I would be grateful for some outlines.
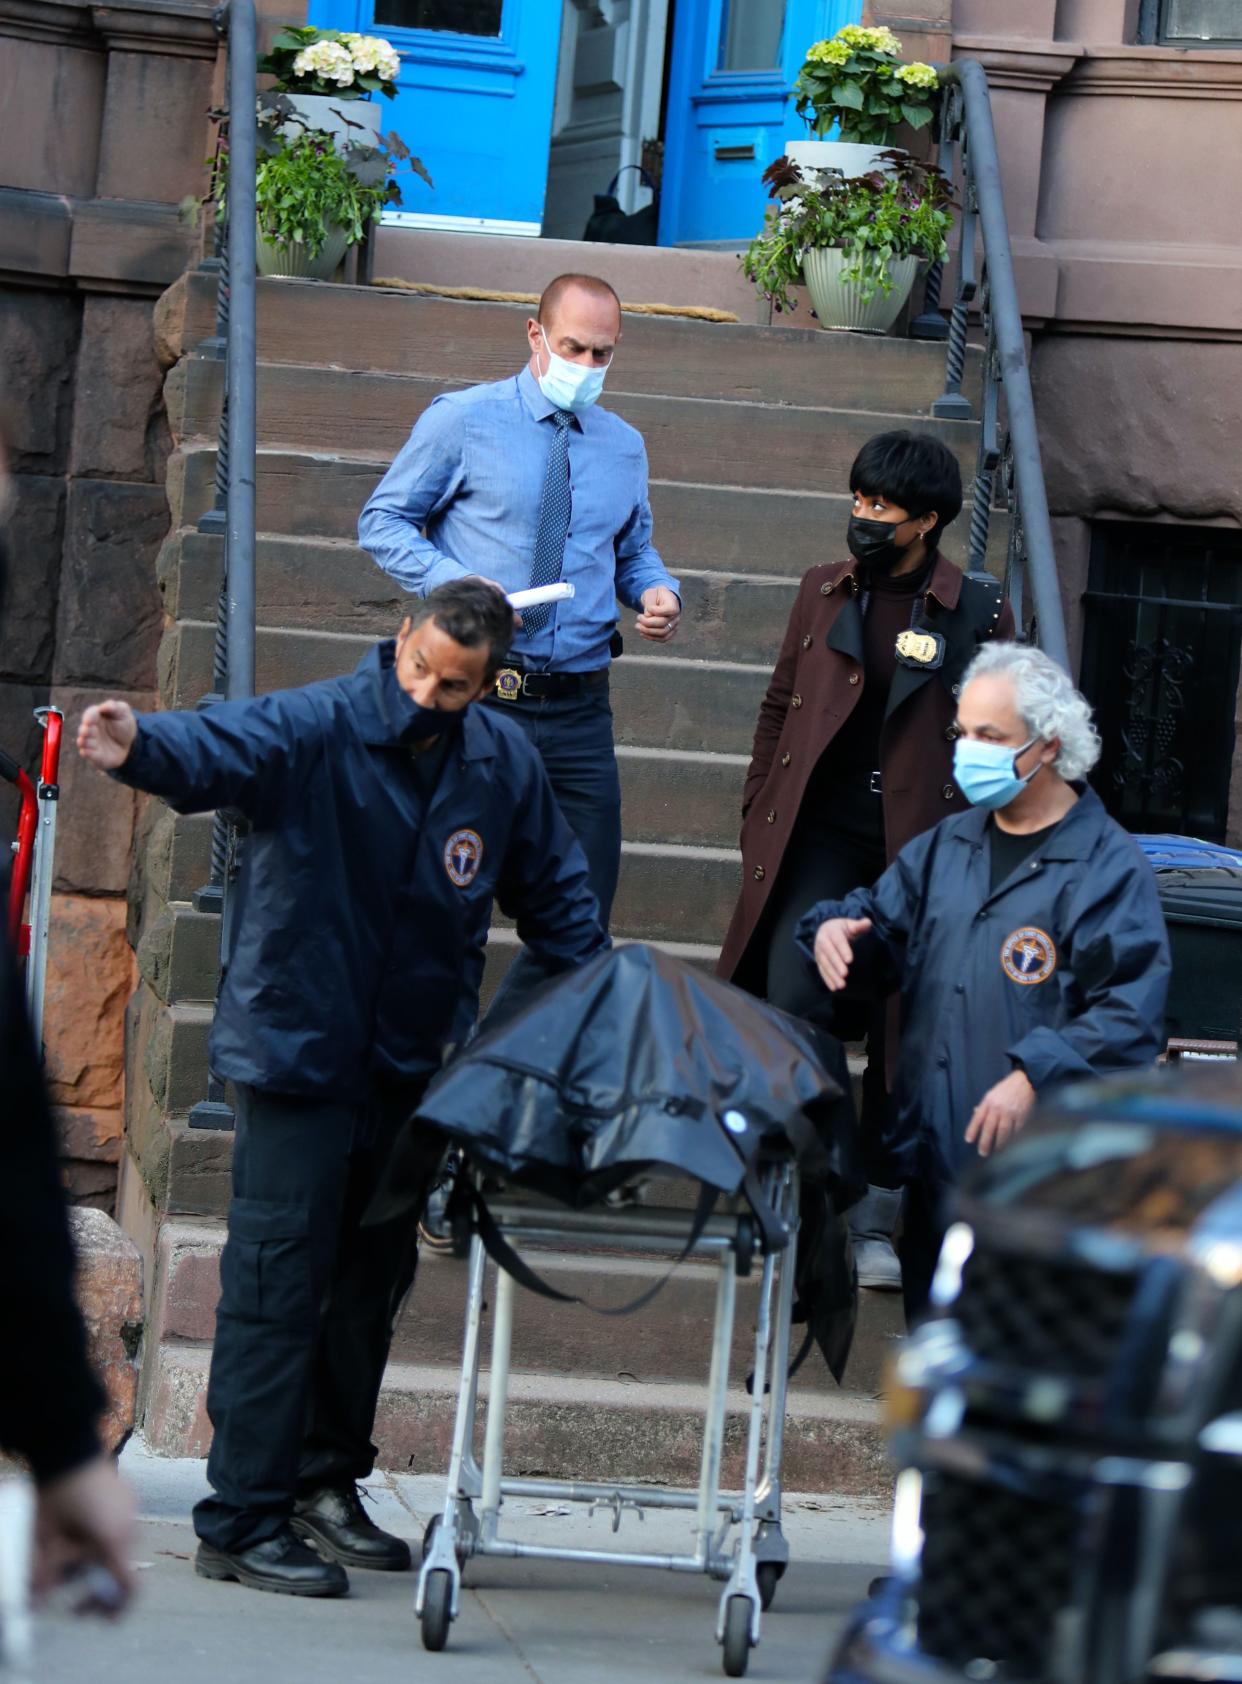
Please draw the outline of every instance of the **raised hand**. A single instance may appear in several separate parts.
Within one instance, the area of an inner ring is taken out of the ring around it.
[[[77,747],[82,758],[104,771],[114,771],[125,764],[137,734],[137,722],[132,708],[123,700],[109,699],[87,709],[81,719],[77,734]]]
[[[853,942],[872,928],[871,921],[867,919],[836,918],[828,920],[819,926],[814,943],[814,957],[819,974],[830,992],[840,991],[846,984],[853,957]]]

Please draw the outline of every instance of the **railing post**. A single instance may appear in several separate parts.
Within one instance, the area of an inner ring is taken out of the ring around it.
[[[1009,245],[1001,174],[985,70],[978,62],[966,60],[959,65],[975,190],[984,232],[993,327],[1014,460],[1014,473],[1030,567],[1028,577],[1043,650],[1068,672],[1070,664],[1038,438],[1037,425],[1011,250]]]
[[[213,695],[203,701],[249,699],[255,689],[256,359],[255,278],[257,141],[255,79],[257,28],[254,0],[227,0],[229,164],[226,223],[222,256],[224,264],[217,300],[217,337],[225,340],[225,379],[217,459],[215,508],[200,523],[201,530],[219,530],[222,501],[225,554],[213,665]],[[237,875],[242,839],[236,823],[221,811],[213,819],[211,881],[193,897],[198,910],[221,911],[220,985],[225,977],[232,943],[233,883]],[[234,1123],[221,1078],[210,1073],[207,1098],[190,1109],[190,1127],[229,1130]]]
[[[1006,581],[1020,629],[1024,585],[1029,582],[1040,647],[1068,671],[1069,656],[1024,335],[1006,219],[1000,169],[986,73],[976,60],[959,60],[939,68],[944,97],[941,134],[942,148],[960,136],[960,171],[963,190],[959,277],[949,334],[944,393],[932,403],[931,414],[938,419],[968,419],[973,411],[961,391],[966,355],[969,307],[976,290],[974,270],[976,222],[982,235],[983,251],[980,267],[981,314],[986,335],[981,437],[971,516],[970,562],[973,568],[985,564],[995,470],[1001,461],[1011,526]],[[1004,429],[999,411],[1003,395]]]
[[[930,265],[925,282],[922,312],[909,323],[908,336],[913,339],[929,341],[944,341],[949,335],[949,324],[940,312],[940,294],[945,264],[942,259],[938,259]]]

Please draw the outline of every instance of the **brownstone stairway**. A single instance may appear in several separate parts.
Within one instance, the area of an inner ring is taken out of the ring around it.
[[[848,467],[860,443],[888,425],[933,430],[956,450],[969,477],[978,438],[973,423],[935,423],[926,418],[943,376],[943,349],[907,341],[630,316],[604,402],[642,430],[649,450],[656,542],[684,589],[684,619],[676,644],[656,651],[630,635],[612,685],[624,798],[622,875],[612,926],[617,937],[655,941],[710,964],[736,895],[738,800],[757,709],[800,573],[813,562],[842,554]],[[523,361],[525,309],[281,280],[258,284],[258,688],[270,690],[350,669],[371,641],[394,630],[403,599],[355,543],[357,512],[425,405],[448,386],[510,375]],[[194,911],[189,897],[208,877],[209,823],[151,807],[132,897],[131,928],[142,981],[129,1021],[129,1141],[121,1209],[155,1270],[144,1382],[147,1435],[169,1454],[204,1448],[202,1398],[214,1309],[231,1137],[186,1127],[187,1109],[203,1096],[218,939],[217,919]],[[692,1264],[650,1309],[623,1326],[523,1301],[516,1350],[513,1458],[527,1469],[692,1480],[696,1463],[689,1384],[705,1375],[711,1315],[708,1276]],[[165,296],[158,313],[175,450],[167,479],[173,526],[160,566],[168,622],[159,660],[163,705],[189,707],[209,689],[221,543],[195,530],[212,497],[222,366],[194,349],[212,330],[215,287],[193,273]],[[895,1303],[868,1301],[845,1389],[839,1391],[815,1356],[792,1392],[787,1478],[804,1489],[861,1490],[884,1482],[874,1399],[885,1349],[899,1326]],[[444,1466],[464,1285],[461,1265],[428,1257],[402,1320],[377,1432],[386,1462],[423,1471]],[[564,1258],[549,1265],[606,1303],[649,1265],[620,1258],[586,1267]],[[512,956],[513,937],[495,931],[490,976]],[[965,521],[950,532],[950,554],[964,543]]]

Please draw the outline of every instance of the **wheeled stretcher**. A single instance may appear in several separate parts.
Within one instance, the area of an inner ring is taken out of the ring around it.
[[[716,1260],[716,1288],[697,1491],[571,1480],[509,1478],[504,1475],[503,1456],[516,1283],[507,1269],[497,1269],[482,1460],[475,1455],[486,1284],[491,1267],[477,1223],[470,1232],[461,1374],[443,1509],[428,1528],[415,1602],[425,1648],[441,1650],[459,1610],[463,1571],[476,1555],[577,1562],[703,1574],[724,1583],[715,1626],[727,1676],[742,1676],[790,1553],[781,1528],[781,1461],[797,1244],[798,1174],[791,1154],[765,1162],[758,1175],[765,1202],[789,1236],[782,1250],[768,1244],[747,1200],[739,1196],[706,1220],[691,1212],[637,1201],[620,1206],[575,1211],[520,1191],[487,1198],[494,1229],[519,1254],[538,1246],[579,1253],[629,1251],[668,1256],[676,1262],[690,1254]],[[560,1546],[522,1541],[505,1527],[505,1498],[540,1499],[612,1509],[616,1531],[626,1509],[683,1510],[694,1517],[684,1554]],[[738,1279],[760,1271],[742,1490],[721,1491],[721,1475]]]

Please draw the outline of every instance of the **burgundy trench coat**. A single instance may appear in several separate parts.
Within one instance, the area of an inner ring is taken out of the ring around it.
[[[741,892],[718,963],[718,974],[743,986],[754,986],[748,951],[776,879],[811,772],[856,705],[866,681],[855,561],[812,567],[802,580],[777,662],[760,710],[743,797]],[[923,629],[940,632],[945,638],[944,664],[933,672],[899,666],[891,690],[879,751],[886,847],[889,860],[915,836],[967,805],[952,778],[954,722],[961,677],[980,643],[1013,637],[1013,615],[998,583],[986,575],[967,574],[938,554],[926,588]]]

